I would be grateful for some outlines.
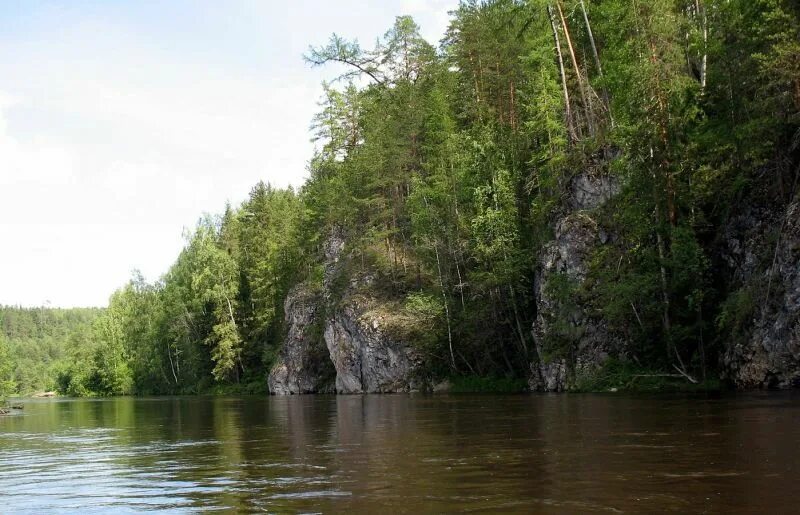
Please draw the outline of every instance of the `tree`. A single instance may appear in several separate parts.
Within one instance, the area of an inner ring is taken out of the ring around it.
[[[13,363],[8,343],[6,337],[2,334],[0,334],[0,401],[4,401],[7,397],[16,392],[16,385],[13,376]]]
[[[98,346],[93,359],[96,372],[94,380],[96,391],[109,395],[126,395],[132,393],[134,382],[133,373],[130,367],[124,340],[124,318],[125,314],[119,300],[113,298],[120,296],[121,292],[116,292],[109,303],[109,307],[103,315],[93,324],[93,332],[98,341]]]
[[[242,342],[235,314],[238,308],[238,285],[239,268],[234,258],[218,245],[218,229],[212,220],[206,218],[198,225],[189,247],[194,267],[192,274],[192,287],[200,299],[209,306],[214,316],[214,323],[211,334],[206,335],[205,343],[211,348],[211,358],[214,363],[213,374],[217,382],[226,379],[240,370],[244,373],[244,366],[241,359],[242,351]]]
[[[346,71],[337,77],[337,80],[349,79],[366,76],[376,85],[396,84],[403,81],[416,81],[421,75],[427,64],[434,60],[434,48],[421,37],[418,26],[410,16],[398,16],[393,26],[377,43],[373,50],[363,50],[357,41],[348,41],[334,33],[330,38],[327,45],[320,47],[310,47],[304,58],[311,66],[320,66],[330,63],[339,63],[346,66]]]

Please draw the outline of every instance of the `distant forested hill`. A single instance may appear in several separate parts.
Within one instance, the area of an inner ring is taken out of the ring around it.
[[[61,388],[66,392],[81,394],[83,390],[70,390],[70,375],[95,360],[102,342],[98,337],[96,323],[105,310],[97,308],[77,308],[69,309],[47,308],[23,308],[0,306],[0,395],[14,393],[22,394]]]

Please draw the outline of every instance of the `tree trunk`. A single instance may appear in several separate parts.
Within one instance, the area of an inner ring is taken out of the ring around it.
[[[560,1],[556,1],[556,5],[562,25],[569,50],[570,56],[579,86],[579,92],[581,96],[582,103],[586,117],[587,129],[588,127],[590,135],[594,136],[594,127],[592,114],[589,110],[586,91],[581,71],[578,65],[576,56],[569,31],[567,22],[564,16]]]
[[[550,21],[553,34],[558,61],[562,85],[565,104],[565,113],[569,144],[574,143],[576,139],[573,124],[573,120],[570,103],[569,94],[564,67],[563,56],[555,18],[551,6],[547,5],[547,10]]]
[[[437,262],[437,267],[441,291],[446,315],[446,319],[448,336],[448,343],[451,360],[451,364],[454,370],[456,370],[456,366],[454,356],[452,336],[451,324],[448,299],[444,287],[438,250],[438,245],[434,244],[435,251]]]
[[[224,295],[227,303],[229,317],[231,322],[238,334],[238,326],[235,319],[232,307],[232,303],[230,299],[227,295]],[[236,352],[236,357],[242,372],[245,372],[245,367],[241,358],[242,349],[240,345]],[[239,383],[239,376],[238,369],[236,369],[236,382]],[[238,338],[241,343],[241,338],[239,335]]]
[[[175,381],[176,387],[178,383],[178,379],[175,370],[171,354],[170,347],[169,343],[167,343],[167,348],[168,356],[170,363],[171,367],[171,371],[173,375]]]
[[[596,44],[586,8],[583,0],[580,0],[580,4],[587,31],[587,33],[590,43],[596,68],[601,79],[605,78],[604,77],[603,71]],[[613,128],[614,126],[614,121],[613,116],[611,113],[610,102],[607,89],[606,89],[605,85],[601,89],[606,109],[609,115],[609,119]]]
[[[433,241],[437,265],[437,269],[440,286],[446,317],[449,349],[451,360],[451,365],[454,370],[456,370],[452,338],[451,322],[450,319],[449,305],[444,285],[440,257],[438,250],[438,242]],[[424,197],[424,200],[427,210],[428,206],[428,202],[427,197]]]
[[[701,60],[700,73],[701,93],[705,94],[707,79],[708,47],[708,30],[707,15],[704,7],[701,3],[701,0],[695,0],[695,7],[697,15],[700,19],[703,37],[703,54]]]
[[[465,305],[464,292],[463,293],[464,286],[463,279],[461,274],[458,256],[455,250],[452,252],[454,261],[456,268],[457,275],[459,282],[458,286],[459,290],[461,303],[462,307],[462,313],[465,309]]]
[[[516,327],[525,356],[526,360],[529,359],[529,352],[525,336],[522,327],[520,319],[518,307],[516,302],[515,293],[513,286],[509,285],[509,289],[511,300],[513,312],[514,312]]]

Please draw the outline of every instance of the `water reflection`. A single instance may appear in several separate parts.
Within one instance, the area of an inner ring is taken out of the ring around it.
[[[45,510],[104,512],[110,510],[163,509],[177,512],[222,509],[277,511],[431,512],[458,511],[574,513],[601,512],[792,512],[795,507],[791,495],[800,454],[800,395],[793,393],[713,397],[632,397],[616,395],[506,396],[320,396],[261,398],[188,397],[180,398],[28,401],[24,415],[0,418],[0,511],[39,513]]]

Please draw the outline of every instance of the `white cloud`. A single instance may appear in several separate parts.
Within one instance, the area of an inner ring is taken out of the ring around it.
[[[69,77],[63,78],[63,58],[44,55],[34,60],[36,70],[22,64],[12,69],[15,77],[38,76],[40,80],[28,88],[5,79],[16,94],[0,93],[0,241],[5,242],[0,257],[0,304],[38,304],[48,299],[55,305],[104,305],[112,290],[126,282],[132,268],[140,268],[151,281],[167,270],[182,246],[182,227],[193,225],[203,212],[220,212],[226,201],[240,202],[259,179],[282,186],[301,184],[311,149],[307,128],[315,106],[316,87],[298,80],[296,87],[236,78],[216,78],[184,64],[164,62],[153,56],[134,56],[149,61],[151,69],[173,68],[172,78],[145,86],[127,82],[122,67],[107,66],[100,75],[76,62]],[[43,111],[51,121],[28,131],[15,129],[14,120]]]
[[[57,0],[43,4],[21,4],[29,15],[5,21],[14,28],[0,35],[0,304],[37,305],[49,299],[55,305],[104,305],[113,289],[125,283],[132,268],[139,268],[151,281],[167,270],[182,246],[182,227],[193,225],[203,212],[221,212],[227,199],[238,204],[259,179],[281,186],[302,184],[313,149],[308,130],[320,93],[319,83],[331,70],[307,68],[300,59],[308,44],[321,44],[332,31],[368,42],[387,29],[396,13],[414,15],[429,40],[437,42],[447,23],[446,11],[458,5],[456,0],[333,3],[302,0],[288,5],[243,0],[233,3],[204,2],[71,4]]]
[[[448,12],[458,7],[458,0],[401,0],[401,8],[402,12],[415,18],[420,24],[420,20],[424,20],[421,26],[422,35],[431,43],[437,44],[442,37],[449,23],[449,17]]]
[[[63,186],[72,183],[75,178],[73,167],[73,157],[70,151],[63,147],[44,145],[40,145],[35,142],[27,143],[19,141],[11,136],[8,132],[8,126],[4,113],[20,101],[0,90],[0,188],[8,190],[15,185],[32,187],[39,186]]]

